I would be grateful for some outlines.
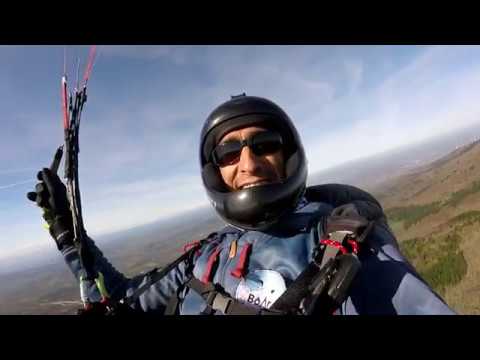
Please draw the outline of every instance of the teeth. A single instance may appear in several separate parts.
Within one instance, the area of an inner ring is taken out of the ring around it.
[[[246,185],[241,189],[246,189],[254,187],[265,184],[266,183],[267,183],[266,181],[262,181],[260,182],[259,182],[251,184]]]

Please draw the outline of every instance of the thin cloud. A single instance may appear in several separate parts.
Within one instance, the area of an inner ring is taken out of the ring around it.
[[[0,170],[0,175],[7,175],[20,173],[31,172],[29,173],[39,169],[32,167],[27,167],[25,168],[18,168],[6,169]]]
[[[31,179],[30,180],[26,180],[10,184],[4,185],[0,185],[0,190],[1,190],[12,188],[21,185],[29,183],[33,183],[36,181]]]
[[[448,65],[442,57],[448,49],[442,48],[433,48],[428,50],[420,57],[406,68],[388,78],[380,87],[362,94],[363,101],[369,105],[370,109],[357,108],[359,113],[351,112],[352,123],[345,129],[329,131],[328,136],[322,136],[316,142],[311,135],[308,140],[308,146],[311,162],[311,167],[315,172],[353,159],[364,157],[410,143],[414,143],[438,135],[444,134],[457,128],[465,127],[480,120],[480,106],[476,100],[476,95],[480,90],[480,66],[470,68],[466,71],[461,71],[447,75],[442,74]],[[347,98],[343,104],[343,109],[355,109]],[[428,71],[434,67],[435,71]]]
[[[153,61],[164,58],[170,59],[174,64],[183,64],[187,63],[188,55],[195,51],[195,47],[189,46],[123,46],[112,45],[108,46],[101,46],[99,49],[104,57],[113,57],[131,59],[140,59]]]
[[[81,131],[80,173],[83,203],[88,233],[100,234],[156,220],[208,203],[199,175],[198,150],[199,133],[204,120],[213,108],[233,95],[241,92],[270,98],[285,108],[295,122],[306,146],[311,173],[344,162],[417,141],[467,125],[479,119],[479,108],[475,97],[480,91],[480,71],[474,60],[480,56],[479,47],[404,47],[405,55],[403,62],[394,58],[398,47],[264,46],[101,46],[91,85],[91,99],[86,109]],[[21,118],[6,116],[0,143],[0,169],[22,168],[49,163],[56,147],[62,140],[57,85],[52,83],[51,93],[42,100],[47,104],[40,113],[22,110]],[[38,220],[39,215],[12,202],[4,206],[16,215],[2,221],[2,228],[14,224],[8,235],[20,245],[42,230],[32,226],[29,232],[20,219],[31,217],[31,223]],[[2,92],[15,85],[13,77],[2,85]],[[23,182],[24,177],[11,178],[6,186]],[[2,245],[5,250],[12,242]],[[5,190],[2,195],[15,191]]]

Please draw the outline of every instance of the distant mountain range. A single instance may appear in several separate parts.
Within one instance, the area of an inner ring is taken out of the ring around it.
[[[373,190],[382,183],[395,178],[412,170],[434,161],[462,146],[471,143],[480,138],[480,123],[444,135],[435,137],[423,142],[395,149],[366,158],[344,163],[329,169],[312,174],[309,178],[308,183],[312,185],[333,182],[350,184],[358,186],[367,190]]]

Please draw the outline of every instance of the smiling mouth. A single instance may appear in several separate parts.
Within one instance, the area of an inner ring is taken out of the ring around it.
[[[269,184],[273,183],[271,182],[273,181],[264,180],[260,181],[244,185],[239,189],[242,190],[259,186]]]

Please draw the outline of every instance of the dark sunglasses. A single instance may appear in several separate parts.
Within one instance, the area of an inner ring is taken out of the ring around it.
[[[282,148],[283,143],[281,135],[272,131],[264,131],[257,133],[245,140],[233,140],[218,144],[214,149],[212,153],[212,160],[215,165],[221,167],[234,164],[239,161],[242,150],[244,146],[248,146],[256,156],[260,156],[274,153]]]

